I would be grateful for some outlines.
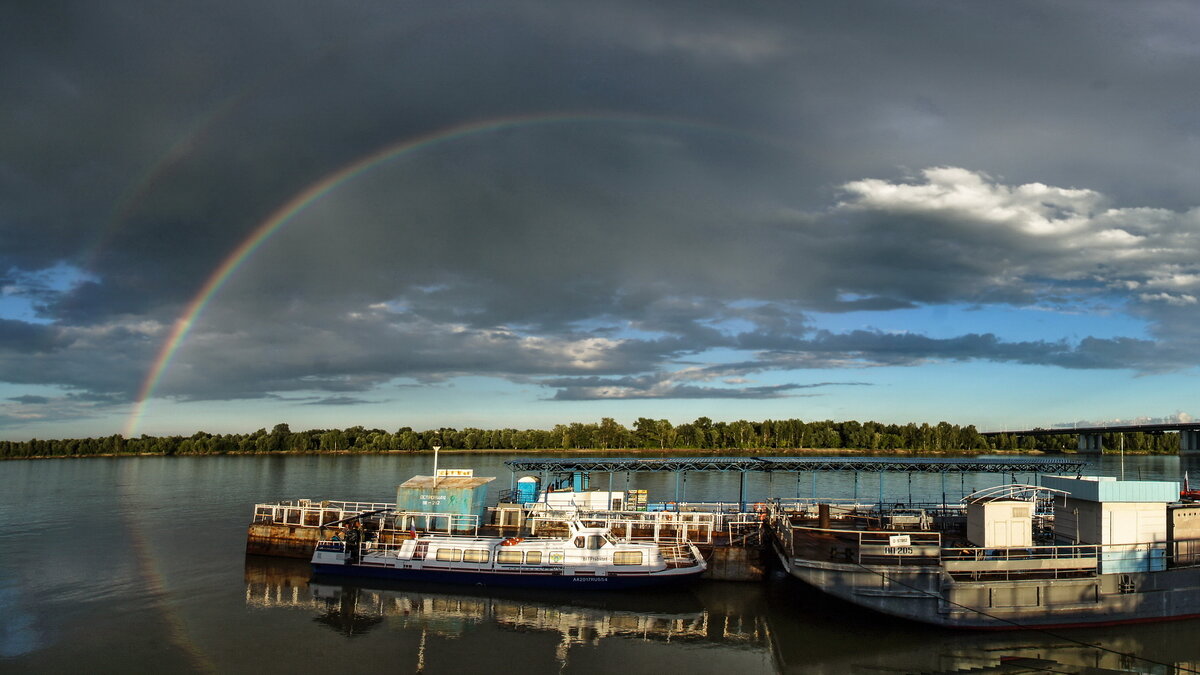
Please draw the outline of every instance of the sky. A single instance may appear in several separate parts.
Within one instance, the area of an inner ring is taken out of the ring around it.
[[[543,428],[574,421],[820,419],[975,424],[981,431],[1122,421],[1185,420],[1196,414],[1200,335],[1200,14],[1190,2],[541,2],[148,2],[100,3],[4,3],[0,15],[0,439],[246,432],[284,422],[294,428]]]

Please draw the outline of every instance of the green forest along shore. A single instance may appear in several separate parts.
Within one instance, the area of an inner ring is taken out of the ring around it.
[[[705,416],[677,426],[664,419],[639,418],[630,429],[608,417],[597,423],[562,423],[550,429],[513,429],[443,428],[417,431],[405,426],[393,432],[356,426],[344,429],[316,429],[293,432],[287,423],[245,434],[212,434],[200,431],[188,436],[147,436],[125,438],[119,434],[97,438],[14,441],[0,441],[0,458],[33,458],[144,455],[202,455],[217,454],[422,452],[437,444],[446,450],[515,452],[612,451],[713,454],[764,451],[780,454],[838,451],[928,454],[1002,452],[1070,452],[1078,446],[1075,433],[1032,437],[1005,435],[983,437],[973,425],[961,426],[945,422],[897,425],[873,422],[780,420],[715,422]],[[1176,454],[1179,448],[1177,433],[1147,433],[1123,433],[1124,451],[1133,454]],[[1117,433],[1104,436],[1104,447],[1117,448]]]

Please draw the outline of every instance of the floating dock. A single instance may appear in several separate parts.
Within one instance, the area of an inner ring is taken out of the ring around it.
[[[256,504],[247,536],[247,553],[283,557],[310,558],[316,542],[352,525],[382,543],[397,543],[421,533],[472,534],[483,536],[556,536],[566,531],[568,520],[579,520],[588,525],[608,528],[618,537],[667,543],[687,539],[701,548],[710,564],[705,578],[744,581],[761,579],[764,572],[762,550],[767,540],[764,502],[780,500],[746,498],[746,475],[753,472],[813,474],[814,487],[817,475],[826,472],[885,473],[920,473],[1077,474],[1086,462],[1067,459],[1024,458],[756,457],[714,457],[524,458],[504,462],[512,471],[511,489],[501,491],[498,504],[484,507],[481,498],[487,479],[473,479],[463,470],[443,470],[438,477],[415,477],[399,487],[395,503],[334,501],[305,499]],[[669,472],[677,476],[676,500],[651,502],[644,491],[601,491],[590,487],[590,475],[596,473],[614,473]],[[737,502],[684,502],[678,484],[687,472],[740,473],[740,488]],[[517,481],[517,472],[538,472],[545,480],[526,476]]]

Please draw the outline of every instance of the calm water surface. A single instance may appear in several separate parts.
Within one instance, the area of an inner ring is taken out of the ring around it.
[[[1066,664],[1161,674],[1200,669],[1200,621],[1187,621],[1121,628],[993,634],[955,632],[890,620],[829,599],[777,574],[762,584],[704,582],[688,590],[658,593],[553,595],[542,591],[498,591],[448,586],[354,585],[311,581],[305,563],[244,556],[245,530],[254,502],[302,497],[393,501],[396,485],[416,473],[429,473],[430,459],[398,456],[302,456],[0,461],[0,671],[27,673],[96,672],[342,673],[395,672],[460,673],[497,669],[525,673],[907,673],[995,666],[1003,656],[1038,657]],[[754,476],[747,496],[876,496],[881,488],[875,476],[804,476]],[[612,476],[614,489],[643,488],[662,499],[736,500],[739,482],[733,475],[695,474],[677,484],[672,475]],[[950,477],[889,475],[882,486],[888,499],[938,499],[1002,482],[995,476]],[[1200,477],[1200,458],[1138,457],[1124,460],[1126,478],[1179,479],[1185,470]],[[511,486],[503,455],[443,455],[442,467],[474,467],[477,475],[495,475],[494,491]],[[1087,472],[1118,476],[1121,460],[1107,456]],[[610,477],[599,475],[592,484],[606,488]]]

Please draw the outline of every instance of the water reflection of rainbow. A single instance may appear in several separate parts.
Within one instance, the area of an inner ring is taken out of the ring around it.
[[[238,267],[262,244],[298,213],[340,185],[381,164],[416,151],[467,137],[511,128],[553,124],[584,124],[609,123],[664,126],[734,137],[760,142],[768,140],[751,134],[716,125],[674,118],[609,114],[570,114],[556,113],[491,119],[452,126],[392,144],[364,156],[323,177],[296,194],[253,230],[247,238],[231,252],[209,277],[176,321],[158,353],[139,390],[134,407],[125,425],[124,434],[127,438],[134,436],[146,407],[173,357],[205,307]]]
[[[137,475],[128,475],[128,471],[135,470],[139,465],[127,458],[120,465],[123,476],[119,480],[118,495],[121,519],[125,522],[138,569],[140,578],[144,581],[148,595],[164,620],[165,628],[172,643],[184,652],[198,672],[216,672],[215,665],[192,639],[184,620],[172,602],[165,580],[152,547],[146,536],[138,515],[143,509],[134,502],[132,487],[137,479]]]

